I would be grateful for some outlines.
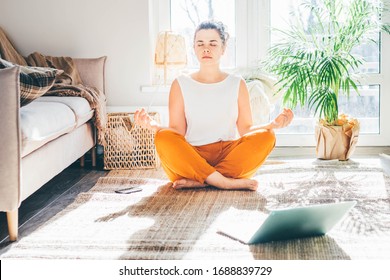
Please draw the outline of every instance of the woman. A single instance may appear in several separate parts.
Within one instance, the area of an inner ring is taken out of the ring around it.
[[[250,105],[249,93],[244,80],[240,77],[224,72],[220,69],[220,60],[226,49],[228,35],[222,23],[208,21],[200,24],[195,32],[194,41],[194,50],[200,65],[199,70],[189,75],[182,75],[172,82],[169,97],[169,127],[162,127],[151,118],[144,109],[137,110],[135,114],[135,122],[156,132],[155,137],[155,145],[164,169],[169,179],[173,182],[172,187],[176,189],[199,187],[210,185],[223,189],[238,189],[257,190],[258,184],[257,180],[250,179],[265,160],[275,146],[275,136],[273,130],[287,126],[293,120],[293,114],[290,109],[286,109],[272,122],[263,126],[253,126]]]

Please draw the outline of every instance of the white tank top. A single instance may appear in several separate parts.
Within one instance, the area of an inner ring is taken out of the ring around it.
[[[177,78],[179,84],[183,95],[185,115],[187,124],[186,139],[191,145],[196,146],[204,145],[220,141],[226,141],[238,139],[238,133],[236,124],[238,116],[238,96],[241,77],[229,74],[223,81],[210,84],[203,83],[196,81],[187,75],[182,75]]]

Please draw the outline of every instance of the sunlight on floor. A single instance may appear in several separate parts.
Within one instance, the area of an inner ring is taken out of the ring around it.
[[[341,188],[344,185],[355,185],[355,192],[360,195],[366,199],[373,198],[381,198],[385,199],[388,198],[388,193],[386,190],[386,185],[384,177],[382,172],[367,172],[363,171],[351,172],[334,172],[334,176],[337,181],[340,185]]]
[[[189,259],[196,258],[201,258],[201,256],[197,255],[200,251],[195,248],[199,248],[203,247],[215,238],[217,241],[212,243],[219,244],[223,244],[223,247],[228,248],[227,250],[232,250],[238,252],[234,259],[245,259],[249,260],[254,258],[249,246],[243,243],[244,240],[249,240],[252,235],[256,230],[260,226],[267,216],[265,213],[258,211],[244,210],[238,209],[234,207],[230,207],[229,209],[221,213],[202,235],[198,238],[197,242],[193,245],[194,250],[187,253],[185,258]],[[224,258],[223,252],[219,257]],[[258,223],[253,223],[253,221],[258,221]],[[222,248],[218,248],[219,251]]]

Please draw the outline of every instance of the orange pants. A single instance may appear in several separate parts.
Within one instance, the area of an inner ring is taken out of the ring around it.
[[[161,161],[163,167],[167,175],[172,182],[182,178],[185,178],[197,181],[203,184],[208,176],[214,172],[217,171],[226,177],[235,178],[250,178],[262,164],[273,149],[275,145],[275,137],[274,133],[263,129],[253,132],[233,141],[222,141],[201,146],[193,146],[186,141],[185,137],[174,131],[167,129],[162,129],[156,133],[155,138],[156,149]]]

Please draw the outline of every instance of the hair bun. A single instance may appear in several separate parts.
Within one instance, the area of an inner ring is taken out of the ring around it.
[[[229,34],[226,30],[226,26],[221,21],[207,20],[202,22],[198,25],[198,26],[195,31],[195,36],[198,31],[203,30],[212,29],[217,31],[218,32],[223,44],[227,44],[226,43],[229,38]]]

